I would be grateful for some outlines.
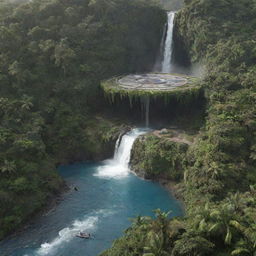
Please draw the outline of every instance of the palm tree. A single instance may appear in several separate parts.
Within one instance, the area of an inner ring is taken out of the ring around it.
[[[207,202],[203,208],[200,207],[199,210],[199,212],[195,214],[194,218],[193,219],[193,223],[195,226],[195,228],[202,232],[208,232],[208,223],[211,217],[210,218],[211,211],[208,203]]]
[[[169,225],[170,221],[168,217],[170,215],[171,211],[167,212],[163,212],[159,209],[157,209],[153,212],[155,212],[156,220],[154,224],[155,224],[153,228],[155,227],[155,230],[162,233],[163,240],[164,246],[166,246],[168,245],[169,235],[168,237],[169,229]]]
[[[146,244],[148,244],[148,246],[144,247],[144,251],[143,256],[165,256],[169,254],[164,250],[164,238],[163,234],[158,234],[153,231],[150,231],[147,236]]]
[[[244,208],[244,204],[246,203],[244,199],[240,193],[238,192],[234,194],[230,194],[227,200],[229,204],[230,204],[234,206],[234,210],[237,211]]]
[[[255,255],[256,251],[255,248],[251,247],[248,243],[247,241],[242,239],[242,240],[239,241],[235,246],[235,248],[231,253],[232,256],[248,255],[249,256],[253,255],[255,256],[256,254]]]
[[[15,172],[16,170],[16,166],[14,161],[9,161],[5,159],[3,165],[0,167],[1,173],[6,174],[11,174]]]
[[[210,215],[211,217],[211,223],[209,228],[209,232],[218,235],[222,235],[224,239],[224,243],[230,245],[234,234],[238,229],[238,227],[242,229],[242,225],[235,219],[234,218],[235,213],[234,210],[234,206],[228,203],[226,203],[222,205],[217,209],[213,210]]]
[[[23,100],[21,102],[21,109],[24,110],[29,110],[33,107],[33,103],[31,102],[32,98],[27,96],[24,96]]]

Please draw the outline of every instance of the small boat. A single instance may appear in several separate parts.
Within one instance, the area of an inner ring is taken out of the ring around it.
[[[84,233],[81,232],[75,236],[81,238],[86,239],[90,239],[91,237],[92,236],[88,233]]]

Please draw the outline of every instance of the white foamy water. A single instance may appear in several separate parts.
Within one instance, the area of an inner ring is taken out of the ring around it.
[[[75,239],[77,234],[80,232],[92,233],[97,228],[97,224],[100,219],[108,216],[113,214],[114,210],[102,209],[93,213],[94,216],[88,216],[81,220],[75,220],[70,227],[67,227],[59,231],[58,236],[55,238],[50,242],[43,243],[37,251],[33,255],[42,256],[49,255],[47,256],[53,255],[62,247],[63,247],[73,239]],[[26,254],[23,256],[32,256],[30,255]]]
[[[162,64],[162,73],[170,73],[171,71],[171,64],[172,52],[173,36],[174,22],[175,12],[169,12],[168,15],[168,25],[166,34],[166,38],[164,46],[164,56]]]
[[[80,232],[87,231],[85,232],[90,232],[94,229],[95,229],[97,221],[98,221],[98,217],[87,217],[86,219],[82,220],[75,220],[72,225],[61,230],[59,232],[58,236],[50,242],[41,244],[41,246],[37,251],[37,255],[43,256],[46,255],[50,255],[60,248],[60,247],[69,242]]]
[[[118,139],[117,143],[114,158],[110,160],[105,160],[104,165],[99,167],[97,173],[94,175],[103,178],[114,178],[119,179],[128,176],[130,170],[129,169],[129,164],[131,151],[133,144],[138,136],[144,134],[149,130],[143,129],[133,129],[133,130],[124,135],[121,139],[121,143]]]

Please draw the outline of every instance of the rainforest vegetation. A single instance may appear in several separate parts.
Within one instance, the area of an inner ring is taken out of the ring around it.
[[[165,20],[165,12],[153,2],[146,0],[133,1],[121,0],[36,0],[22,4],[14,1],[10,2],[2,0],[0,8],[0,239],[12,231],[43,206],[54,195],[64,188],[64,184],[56,171],[56,164],[77,160],[103,159],[110,156],[113,152],[114,142],[123,126],[121,122],[105,115],[107,105],[99,88],[99,81],[105,78],[129,72],[141,72],[150,69],[154,62],[158,49]]]
[[[131,153],[131,162],[130,162],[132,170],[145,178],[154,179],[166,179],[174,181],[180,181],[183,177],[183,171],[185,167],[186,155],[188,148],[188,144],[183,142],[177,143],[168,138],[169,139],[160,138],[156,136],[148,134],[149,135],[142,136],[136,140]],[[145,173],[140,173],[143,169]]]
[[[256,72],[256,0],[185,0],[185,7],[177,13],[175,23],[175,40],[180,43],[178,48],[183,50],[183,56],[192,63],[199,62],[205,69],[203,83],[207,100],[207,112],[206,123],[201,129],[194,144],[189,147],[186,157],[183,179],[179,184],[182,188],[186,211],[184,218],[177,218],[169,221],[166,213],[156,212],[156,218],[140,217],[134,220],[132,226],[126,230],[124,236],[114,242],[113,247],[101,255],[108,256],[134,255],[155,256],[162,256],[166,255],[179,256],[207,256],[211,255],[222,256],[226,255],[256,256],[256,170],[255,166],[256,154],[256,106],[256,86],[255,82]],[[152,167],[159,168],[158,162],[160,155],[166,160],[166,144],[161,147],[164,154],[159,151],[158,144],[151,139],[144,146],[149,153],[150,159],[144,157],[143,163],[151,165],[148,168],[150,173]],[[157,148],[159,152],[152,155],[152,150]]]
[[[66,187],[56,171],[56,165],[76,160],[102,159],[113,152],[113,144],[124,125],[124,119],[115,119],[100,87],[100,81],[126,73],[150,71],[158,52],[166,17],[165,13],[154,0],[56,0],[10,1],[0,0],[0,239],[14,230],[34,213],[39,210],[53,197]],[[185,0],[183,8],[176,14],[174,35],[175,55],[180,54],[183,64],[200,63],[206,72],[201,83],[205,91],[207,116],[192,144],[180,145],[151,136],[144,141],[137,141],[132,163],[134,168],[145,169],[151,177],[162,177],[178,183],[185,204],[185,216],[169,220],[168,213],[155,210],[156,218],[138,216],[120,239],[116,240],[110,249],[102,253],[103,256],[210,256],[224,256],[229,255],[256,256],[256,100],[256,0]],[[175,9],[174,4],[180,2],[164,0],[165,9]]]

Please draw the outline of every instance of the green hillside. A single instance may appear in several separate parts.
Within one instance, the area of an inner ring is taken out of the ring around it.
[[[131,228],[126,231],[124,236],[115,242],[112,248],[103,253],[104,256],[131,255],[158,256],[162,255],[183,256],[214,255],[218,256],[235,255],[256,255],[256,182],[255,153],[256,145],[255,134],[256,130],[255,121],[256,110],[255,105],[256,96],[255,92],[256,88],[255,80],[256,74],[256,2],[249,0],[186,0],[184,8],[177,14],[175,24],[175,38],[181,43],[180,47],[192,63],[199,62],[205,69],[203,84],[207,99],[207,114],[206,125],[202,128],[194,144],[190,146],[187,154],[183,180],[179,185],[179,191],[184,198],[186,213],[184,218],[179,218],[169,221],[164,214],[158,212],[155,220],[144,218],[136,219]],[[153,166],[149,167],[152,173]]]

